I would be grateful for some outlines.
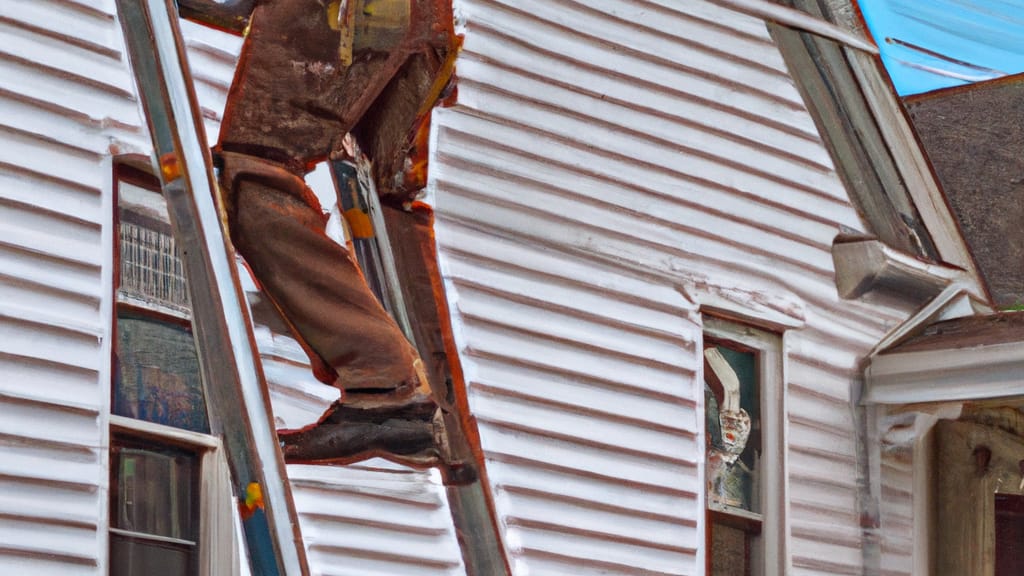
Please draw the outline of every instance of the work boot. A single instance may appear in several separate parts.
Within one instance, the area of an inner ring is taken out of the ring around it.
[[[319,423],[307,429],[295,432],[279,433],[284,456],[287,462],[348,464],[376,457],[380,457],[415,468],[438,467],[443,471],[462,466],[452,461],[442,412],[429,397],[399,406],[386,406],[374,408],[362,408],[349,406],[340,401],[331,406],[327,414]]]

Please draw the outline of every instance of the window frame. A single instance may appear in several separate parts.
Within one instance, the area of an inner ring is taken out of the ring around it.
[[[113,461],[109,454],[118,438],[131,443],[151,444],[155,447],[167,447],[188,450],[196,455],[198,488],[196,559],[199,576],[234,576],[239,574],[241,557],[239,544],[236,538],[238,521],[234,494],[221,439],[216,436],[114,414],[114,384],[118,376],[118,317],[124,313],[137,317],[191,329],[191,314],[155,303],[143,302],[125,295],[120,290],[121,269],[120,214],[121,185],[126,184],[146,189],[162,197],[159,180],[143,167],[148,165],[148,159],[133,155],[114,159],[112,185],[112,249],[110,325],[110,364],[107,417],[108,454],[106,460],[108,470],[107,519],[103,554],[107,554],[106,573],[111,571],[109,535],[117,531],[112,518],[116,485]]]
[[[703,390],[704,376],[703,352],[706,339],[728,344],[732,343],[758,353],[757,371],[760,396],[762,466],[760,491],[761,515],[759,535],[752,540],[750,548],[750,566],[752,576],[783,576],[789,573],[789,526],[787,460],[787,420],[785,416],[784,335],[703,311],[701,337],[697,347],[699,384]],[[701,486],[699,499],[703,513],[704,564],[706,572],[710,575],[711,561],[711,519],[725,517],[740,523],[754,521],[709,507],[707,497],[706,467],[707,459],[705,442],[699,442],[700,457],[698,469]],[[702,392],[697,394],[699,406],[698,416],[700,428],[705,435],[706,408]]]
[[[120,448],[171,449],[188,455],[193,467],[190,480],[194,496],[198,493],[198,502],[195,498],[190,504],[191,513],[195,527],[190,539],[186,539],[115,527],[115,518],[119,510],[119,495],[121,491],[119,468],[113,464],[113,453],[109,467],[110,485],[109,512],[111,516],[110,534],[135,539],[145,542],[170,544],[180,547],[188,546],[191,560],[188,571],[196,571],[200,563],[203,546],[201,538],[203,501],[207,497],[200,488],[206,449],[188,442],[176,442],[168,441],[165,431],[146,430],[136,424],[135,419],[111,414],[111,437],[110,444],[112,454],[116,445]]]

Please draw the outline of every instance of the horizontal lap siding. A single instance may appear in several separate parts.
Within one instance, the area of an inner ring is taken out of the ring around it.
[[[913,463],[914,453],[914,447],[903,445],[894,445],[887,439],[882,439],[883,445],[881,452],[880,509],[881,519],[881,560],[883,573],[887,576],[906,576],[923,573],[927,567],[915,566],[915,545],[913,541],[915,517],[914,495],[915,487],[915,473]],[[927,496],[919,494],[917,498],[923,498]]]
[[[850,574],[861,571],[857,458],[849,396],[862,357],[907,311],[837,300],[830,246],[841,227],[863,229],[763,22],[704,2],[670,4],[641,0],[557,1],[466,0],[457,3],[466,38],[458,63],[458,107],[436,111],[430,188],[437,215],[439,251],[472,409],[477,420],[507,551],[517,574],[700,574],[702,424],[698,381],[700,322],[693,302],[710,293],[733,300],[736,310],[769,306],[804,323],[787,334],[791,555],[795,573]]]
[[[122,54],[120,32],[111,1],[8,0],[0,5],[0,375],[0,570],[3,574],[102,574],[107,476],[103,426],[109,373],[110,237],[110,165],[106,159],[112,149],[137,147],[144,140],[130,78]]]
[[[204,128],[207,139],[211,146],[218,141],[220,126],[226,106],[227,96],[242,43],[242,38],[185,20],[180,20],[181,27],[194,87],[204,122]]]
[[[525,243],[506,242],[489,234],[481,234],[444,214],[444,196],[438,195],[438,233],[449,294],[457,294],[456,315],[472,409],[488,459],[488,471],[515,571],[589,573],[672,573],[673,567],[694,566],[697,499],[697,418],[693,392],[685,387],[693,380],[695,333],[679,292],[618,271],[614,267]]]
[[[313,576],[389,576],[398,574],[412,576],[454,576],[465,573],[443,486],[435,473],[409,470],[377,459],[357,465],[343,467],[321,466],[289,466],[288,473]]]

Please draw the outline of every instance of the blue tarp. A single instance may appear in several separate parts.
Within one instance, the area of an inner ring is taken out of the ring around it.
[[[1024,72],[1024,0],[858,0],[865,19],[882,53],[882,58],[899,95],[909,95],[996,78],[1006,75]]]

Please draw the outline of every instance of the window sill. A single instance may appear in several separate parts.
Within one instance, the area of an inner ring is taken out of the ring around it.
[[[219,449],[221,442],[214,436],[132,418],[110,414],[109,421],[112,431],[117,432],[127,432],[141,436],[146,436],[164,441],[170,441],[180,444],[212,450]]]

